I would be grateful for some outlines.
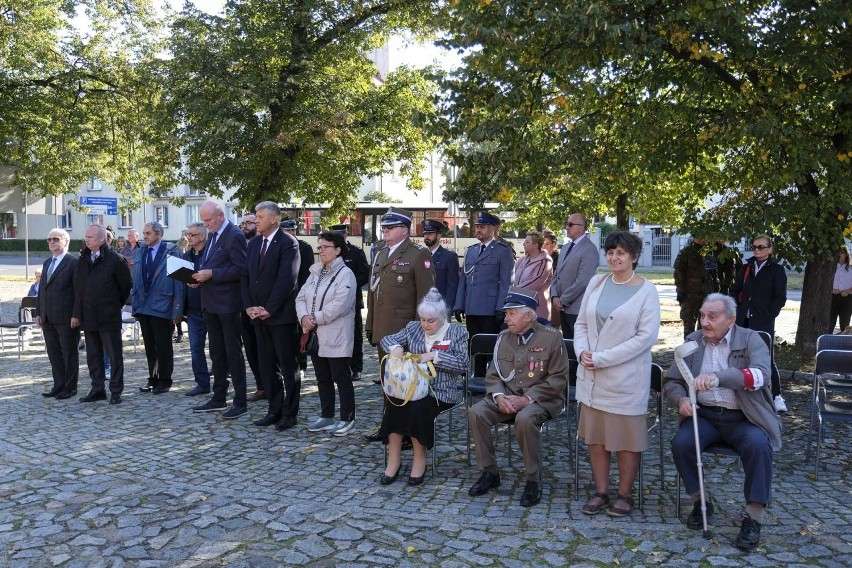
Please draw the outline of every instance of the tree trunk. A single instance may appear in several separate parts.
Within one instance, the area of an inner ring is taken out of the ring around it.
[[[629,215],[627,209],[627,202],[628,196],[626,192],[619,195],[616,200],[616,225],[619,230],[629,230]]]
[[[799,319],[797,329],[795,346],[803,354],[815,353],[816,341],[819,336],[828,332],[831,292],[836,264],[832,258],[812,260],[806,264]]]

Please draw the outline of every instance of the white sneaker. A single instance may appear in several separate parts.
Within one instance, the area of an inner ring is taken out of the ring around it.
[[[306,428],[311,432],[315,432],[327,430],[333,430],[337,427],[337,423],[334,418],[319,418]]]
[[[775,409],[777,413],[786,413],[788,410],[784,400],[781,395],[777,395],[774,399],[774,403]]]
[[[337,422],[332,431],[333,435],[340,437],[346,436],[354,427],[354,420],[349,421],[343,421]]]

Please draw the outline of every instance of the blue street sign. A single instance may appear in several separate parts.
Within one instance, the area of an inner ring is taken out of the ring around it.
[[[118,215],[118,210],[117,206],[118,202],[118,198],[100,197],[84,197],[80,196],[79,201],[81,206],[88,207],[92,213],[97,213],[109,215]]]

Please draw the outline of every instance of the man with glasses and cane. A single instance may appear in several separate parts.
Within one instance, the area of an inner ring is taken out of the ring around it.
[[[701,329],[688,335],[685,344],[674,351],[677,363],[668,370],[664,384],[664,394],[669,402],[676,405],[683,420],[671,443],[674,461],[688,493],[693,497],[694,507],[687,520],[687,527],[694,530],[704,529],[707,537],[707,518],[712,516],[714,508],[704,492],[700,453],[711,444],[724,443],[733,447],[740,456],[745,476],[744,493],[746,504],[740,531],[736,539],[736,546],[749,552],[758,546],[766,507],[770,496],[773,453],[781,448],[781,425],[774,408],[769,388],[770,356],[768,348],[758,333],[736,325],[736,305],[732,297],[715,293],[707,296],[700,310]]]

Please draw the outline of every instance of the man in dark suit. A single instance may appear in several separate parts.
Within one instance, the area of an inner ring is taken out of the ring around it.
[[[562,247],[558,262],[555,266],[553,281],[551,285],[552,309],[560,314],[563,338],[574,339],[574,328],[584,293],[599,264],[599,255],[597,247],[591,240],[587,232],[587,221],[584,215],[576,213],[570,216],[566,222],[567,233],[571,239],[571,243]]]
[[[259,367],[257,342],[255,332],[250,319],[246,313],[240,310],[241,322],[241,337],[246,359],[254,377],[256,386],[256,391],[247,397],[248,402],[255,402],[266,399],[268,395],[264,392]],[[256,216],[252,212],[244,215],[243,216],[239,227],[247,242],[251,241],[257,234]]]
[[[753,257],[740,269],[729,293],[737,303],[736,325],[750,329],[769,333],[774,343],[774,335],[775,321],[786,302],[786,293],[787,279],[785,269],[771,258],[772,250],[772,241],[768,235],[762,234],[753,238]],[[787,408],[781,393],[780,375],[773,360],[771,372],[771,391],[777,412],[786,412]]]
[[[452,309],[455,301],[459,280],[459,258],[455,252],[444,248],[440,243],[443,226],[441,222],[431,219],[423,220],[422,228],[424,244],[432,254],[435,273],[435,286],[444,298],[449,313]]]
[[[181,257],[179,249],[173,243],[167,243],[162,240],[164,228],[159,222],[149,222],[143,228],[144,246],[140,247],[137,252],[132,272],[133,287],[131,293],[133,315],[140,323],[149,373],[146,385],[139,388],[140,392],[152,392],[156,394],[162,394],[169,391],[172,385],[172,376],[174,365],[174,353],[172,339],[172,326],[181,323],[184,310],[185,286],[183,282],[169,277],[166,265],[168,256]]]
[[[350,243],[347,238],[347,247],[343,257],[345,265],[352,271],[355,277],[357,286],[354,325],[354,345],[350,365],[353,381],[360,380],[363,369],[363,325],[362,310],[364,306],[363,296],[361,290],[369,282],[370,266],[362,249]],[[348,234],[348,226],[344,224],[330,226],[330,230],[339,233],[346,238]]]
[[[240,230],[226,219],[221,205],[213,201],[206,201],[200,209],[199,216],[208,232],[208,240],[199,269],[193,277],[200,285],[202,305],[208,330],[209,350],[214,378],[213,396],[207,403],[193,408],[194,412],[224,411],[223,418],[234,419],[246,413],[246,373],[240,338],[240,317],[241,307],[240,282],[246,259],[246,240]],[[227,410],[228,372],[232,378],[234,386],[233,406]]]
[[[121,310],[128,299],[131,287],[131,275],[126,259],[108,247],[106,229],[99,225],[91,225],[86,229],[85,236],[86,247],[82,252],[77,268],[76,279],[74,283],[75,299],[71,327],[80,326],[86,337],[87,364],[91,380],[91,391],[79,401],[87,403],[106,399],[104,353],[109,357],[111,372],[109,387],[111,395],[109,404],[120,404],[123,387],[123,361],[121,327]]]
[[[297,292],[307,280],[310,274],[310,268],[314,261],[314,249],[305,241],[296,237],[297,231],[297,222],[294,220],[287,220],[281,221],[280,226],[286,233],[297,239],[300,258],[299,269],[297,280]],[[307,355],[296,349],[300,378],[304,380],[304,372],[307,368]],[[301,332],[300,325],[297,329],[297,342]]]
[[[37,306],[34,314],[36,324],[41,326],[53,376],[53,388],[42,396],[55,398],[66,399],[76,396],[79,370],[79,355],[78,346],[80,335],[79,325],[71,327],[75,295],[74,280],[77,269],[78,258],[67,253],[70,237],[66,231],[58,228],[50,231],[47,239],[52,257],[45,261],[41,274]]]
[[[297,332],[297,318],[295,304],[300,258],[298,240],[280,228],[280,209],[274,202],[265,201],[255,205],[258,235],[248,244],[246,263],[242,275],[241,293],[243,309],[251,319],[257,338],[261,377],[269,403],[267,415],[253,423],[258,426],[275,425],[280,431],[296,426],[301,384],[296,356]]]

